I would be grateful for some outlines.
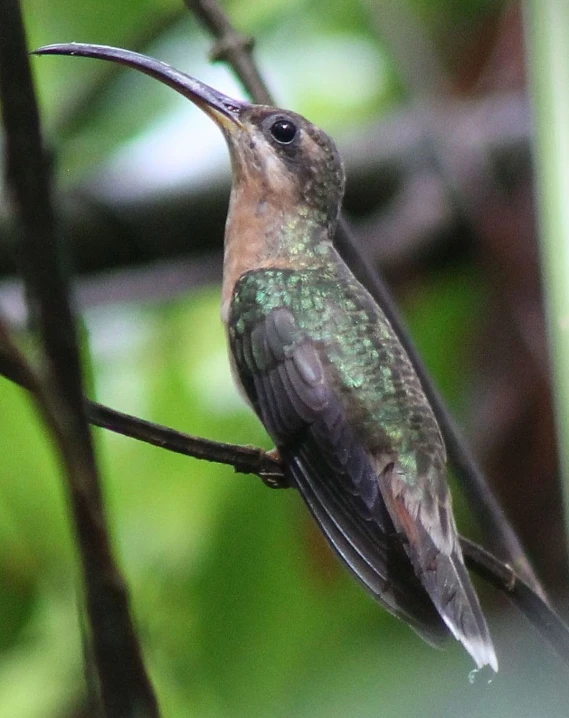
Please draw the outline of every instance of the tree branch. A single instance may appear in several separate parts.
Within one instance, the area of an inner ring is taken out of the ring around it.
[[[172,452],[195,458],[233,466],[237,473],[254,474],[262,479],[265,484],[271,488],[288,488],[281,465],[272,455],[259,448],[229,444],[196,437],[178,431],[110,408],[89,400],[85,400],[86,415],[91,424]],[[26,360],[10,340],[8,333],[0,320],[0,375],[36,395],[40,392],[37,379]]]
[[[216,61],[225,61],[230,65],[246,91],[258,104],[274,105],[275,103],[263,78],[252,58],[254,43],[254,38],[240,34],[233,26],[228,17],[216,0],[184,0],[187,7],[202,23],[216,40],[211,52],[211,60]]]
[[[39,367],[35,370],[18,351],[3,327],[0,333],[1,355],[27,385],[56,443],[64,469],[79,548],[95,667],[105,715],[111,718],[158,718],[158,708],[150,683],[146,675],[136,634],[130,617],[127,590],[113,558],[106,524],[100,481],[84,405],[80,359],[73,314],[68,297],[68,282],[63,270],[51,197],[51,179],[41,134],[39,116],[28,59],[23,22],[18,0],[3,0],[0,4],[0,95],[6,139],[6,181],[22,233],[20,257],[33,317],[42,344]]]

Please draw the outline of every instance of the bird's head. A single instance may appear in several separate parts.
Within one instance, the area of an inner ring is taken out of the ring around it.
[[[222,131],[228,144],[232,160],[234,189],[249,193],[254,201],[272,208],[294,208],[309,215],[314,222],[331,231],[335,227],[343,195],[345,179],[343,165],[333,140],[321,130],[296,113],[272,107],[235,100],[162,62],[138,53],[112,47],[79,43],[66,43],[47,46],[36,50],[34,54],[68,55],[103,59],[132,67],[159,80],[190,100],[212,118]]]

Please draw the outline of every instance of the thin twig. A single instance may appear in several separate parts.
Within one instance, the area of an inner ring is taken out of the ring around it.
[[[6,141],[6,181],[22,233],[21,262],[43,353],[38,370],[32,369],[21,356],[4,331],[0,344],[9,364],[18,368],[20,376],[27,382],[57,445],[64,468],[81,558],[91,639],[102,703],[108,718],[158,718],[157,703],[145,671],[137,638],[130,615],[127,589],[113,558],[106,523],[99,477],[83,399],[80,358],[73,315],[68,298],[68,282],[62,268],[51,195],[50,173],[41,135],[39,116],[28,59],[23,22],[18,0],[3,0],[0,4],[0,93]]]
[[[569,627],[543,599],[513,568],[501,561],[482,547],[468,539],[460,536],[461,545],[467,566],[483,579],[505,594],[512,603],[523,613],[530,623],[534,626],[566,664],[569,653]]]
[[[490,535],[493,542],[536,593],[546,600],[546,594],[533,570],[520,541],[490,487],[467,443],[456,425],[426,368],[411,338],[386,282],[381,273],[373,269],[361,252],[346,219],[341,216],[336,237],[336,244],[341,254],[356,276],[375,298],[387,317],[413,364],[442,431],[445,441],[450,462],[454,467],[473,506]],[[262,81],[260,87],[250,79],[260,75],[252,56],[252,43],[234,42],[234,38],[239,35],[216,0],[185,0],[186,4],[199,18],[221,47],[229,43],[232,47],[232,54],[226,53],[223,57],[230,65],[254,101],[265,104],[276,104]]]
[[[274,101],[252,57],[254,42],[252,37],[243,35],[236,30],[219,4],[216,0],[184,0],[187,7],[202,23],[216,40],[211,53],[212,60],[225,61],[232,67],[247,93],[259,104],[274,105]]]
[[[196,437],[178,431],[113,409],[93,401],[85,400],[86,413],[89,421],[94,425],[182,455],[232,466],[237,473],[253,474],[261,478],[266,485],[272,488],[288,488],[281,465],[272,455],[259,448],[229,444]],[[34,394],[39,393],[39,385],[36,377],[25,359],[10,340],[8,333],[0,319],[0,375]]]
[[[288,485],[284,477],[281,464],[268,453],[259,448],[229,444],[192,436],[112,409],[94,402],[87,402],[87,411],[90,421],[95,425],[167,450],[195,458],[233,466],[237,473],[254,474],[260,477],[266,485],[272,488],[287,488]]]

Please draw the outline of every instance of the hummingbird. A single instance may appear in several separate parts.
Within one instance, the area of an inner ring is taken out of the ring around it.
[[[221,312],[227,333],[231,368],[237,385],[274,442],[289,485],[296,488],[334,551],[360,582],[391,613],[408,623],[421,636],[436,646],[450,634],[462,643],[476,664],[498,670],[496,654],[480,604],[464,564],[447,481],[446,452],[440,429],[412,364],[383,311],[342,260],[333,243],[345,186],[345,169],[333,139],[302,116],[287,110],[235,100],[162,62],[131,51],[99,45],[72,43],[45,46],[34,53],[100,58],[132,67],[166,84],[200,107],[221,129],[230,151],[233,178],[225,233]]]

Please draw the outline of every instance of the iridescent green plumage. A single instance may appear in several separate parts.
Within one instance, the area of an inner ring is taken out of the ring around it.
[[[236,285],[230,318],[230,336],[243,334],[278,307],[286,307],[294,314],[300,332],[318,344],[330,367],[335,389],[343,399],[344,408],[352,418],[357,419],[362,438],[374,450],[397,451],[401,461],[411,468],[417,452],[424,452],[444,463],[444,448],[438,426],[430,408],[426,402],[416,374],[386,318],[369,295],[340,261],[298,270],[274,269],[252,271],[243,276]]]

